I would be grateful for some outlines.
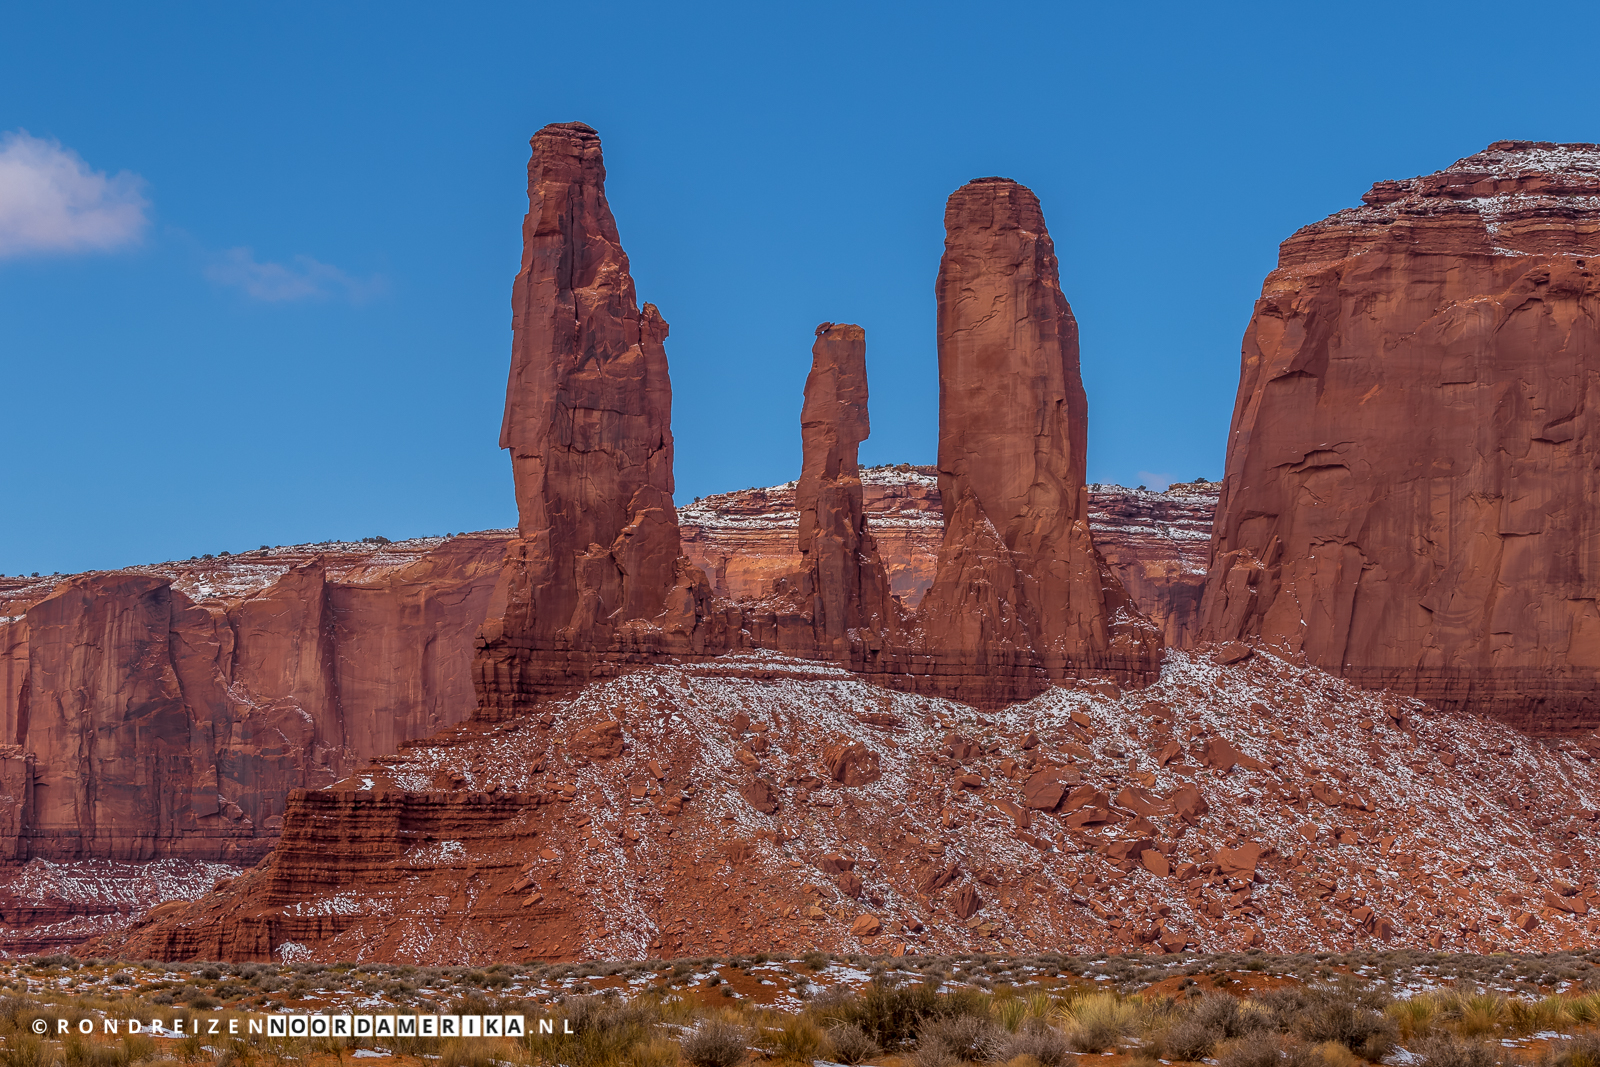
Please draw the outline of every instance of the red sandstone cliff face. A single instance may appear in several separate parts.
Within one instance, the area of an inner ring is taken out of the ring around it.
[[[1098,550],[1121,581],[1140,612],[1156,624],[1169,648],[1193,648],[1199,640],[1200,609],[1209,560],[1212,522],[1220,486],[1214,482],[1174,483],[1161,493],[1112,485],[1090,485],[1088,489],[1090,527]]]
[[[1161,629],[1169,647],[1191,648],[1198,639],[1199,606],[1209,561],[1212,517],[1220,485],[1216,483],[1176,483],[1161,493],[1093,483],[1087,487],[1090,526],[1096,547],[1124,585],[1138,609]],[[757,601],[772,595],[779,580],[799,566],[795,483],[708,496],[680,510],[680,524],[685,554],[708,575],[714,594],[736,601]],[[934,468],[903,465],[862,469],[863,511],[890,580],[891,592],[908,609],[914,610],[933,580],[943,533],[942,507]]]
[[[253,863],[276,839],[289,790],[330,783],[367,759],[463,719],[473,711],[471,654],[506,542],[504,535],[490,534],[385,546],[301,546],[217,560],[72,576],[58,582],[8,583],[0,592],[0,723],[5,744],[0,749],[0,855],[12,860],[148,860],[165,857]]]
[[[678,511],[684,554],[707,575],[714,595],[735,601],[757,601],[773,594],[778,581],[799,567],[796,482],[718,494],[691,503]],[[938,548],[943,536],[943,516],[934,468],[903,465],[861,469],[862,509],[890,583],[890,592],[908,609],[915,609],[933,579]]]
[[[1600,384],[1600,286],[1591,256],[1600,255],[1600,146],[1500,142],[1431,176],[1376,184],[1357,207],[1300,230],[1284,243],[1247,331],[1204,609],[1205,633],[1214,638],[1250,637],[1303,651],[1311,661],[1363,684],[1394,687],[1442,706],[1487,713],[1533,730],[1591,727],[1600,721],[1600,525],[1592,506],[1600,448],[1596,391]]]
[[[1150,676],[1161,660],[1160,638],[1137,614],[1120,583],[1095,550],[1089,527],[1084,475],[1087,405],[1079,375],[1077,325],[1059,285],[1056,258],[1037,197],[1015,181],[976,179],[952,194],[946,208],[946,247],[937,283],[940,396],[939,476],[946,528],[935,580],[918,611],[929,645],[964,661],[977,683],[1031,695],[1042,678],[1060,678],[1079,671],[1103,671],[1131,679]]]

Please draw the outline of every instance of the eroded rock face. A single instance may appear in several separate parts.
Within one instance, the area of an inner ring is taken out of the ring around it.
[[[484,630],[486,654],[481,666],[489,691],[504,701],[536,695],[566,680],[522,651],[611,649],[627,625],[658,617],[677,581],[680,551],[673,488],[670,384],[664,346],[668,327],[652,304],[640,309],[616,225],[605,198],[600,139],[582,122],[547,125],[532,138],[523,259],[513,290],[513,351],[500,444],[511,453],[521,538],[508,549],[502,593]]]
[[[1160,631],[1168,647],[1189,648],[1199,640],[1200,609],[1209,562],[1212,519],[1220,486],[1214,482],[1174,483],[1161,493],[1112,485],[1090,485],[1088,489],[1090,527],[1095,545],[1137,606]]]
[[[798,541],[797,481],[782,485],[715,494],[680,508],[680,528],[685,555],[706,573],[714,595],[737,601],[755,601],[775,593],[779,582],[801,566]],[[941,501],[933,468],[904,465],[862,469],[859,473],[863,495],[863,512],[889,581],[891,595],[913,611],[932,582],[943,529]]]
[[[0,717],[8,743],[0,747],[0,858],[255,862],[276,840],[290,789],[328,785],[365,760],[461,720],[473,712],[472,641],[488,604],[506,539],[489,534],[371,549],[274,550],[231,559],[81,575],[29,590],[0,590],[6,621],[0,631]]]
[[[1391,687],[1443,706],[1491,714],[1534,731],[1592,727],[1600,720],[1600,520],[1592,506],[1600,457],[1596,395],[1600,382],[1600,291],[1591,257],[1600,254],[1600,146],[1500,142],[1431,176],[1375,184],[1364,203],[1297,232],[1284,243],[1244,339],[1241,377],[1204,607],[1204,631],[1215,639],[1256,638],[1304,652],[1310,661],[1366,685]]]
[[[972,181],[951,195],[946,208],[946,247],[937,282],[940,395],[939,483],[945,511],[945,532],[935,581],[918,610],[929,644],[1002,688],[1017,686],[1018,695],[1035,691],[1040,681],[1085,672],[1104,672],[1147,681],[1162,658],[1159,637],[1135,612],[1120,583],[1096,552],[1089,529],[1084,470],[1087,405],[1079,373],[1077,325],[1059,285],[1056,256],[1036,196],[1017,182],[991,177]]]
[[[801,419],[803,464],[796,492],[798,516],[797,544],[802,564],[794,583],[802,600],[811,608],[813,632],[819,647],[842,646],[851,630],[866,629],[882,632],[899,628],[875,540],[867,527],[858,459],[859,445],[870,433],[864,330],[857,325],[824,323],[817,328],[812,368],[807,380]]]

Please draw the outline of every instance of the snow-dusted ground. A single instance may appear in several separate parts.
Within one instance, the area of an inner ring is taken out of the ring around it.
[[[816,945],[874,953],[1134,949],[1162,935],[1198,949],[1334,950],[1401,945],[1536,951],[1594,942],[1600,905],[1589,868],[1600,791],[1588,752],[1572,741],[1533,740],[1489,721],[1431,711],[1414,700],[1354,688],[1328,674],[1259,652],[1242,664],[1221,667],[1206,654],[1171,652],[1158,685],[1125,694],[1106,684],[1063,687],[997,713],[877,688],[836,667],[757,652],[697,666],[657,666],[595,685],[548,707],[547,720],[467,725],[371,767],[335,789],[427,791],[452,775],[463,792],[529,797],[521,814],[490,831],[433,831],[437,840],[398,859],[393,879],[343,886],[293,905],[294,913],[346,915],[341,933],[305,947],[318,959],[639,958]],[[833,780],[820,757],[828,741],[859,740],[876,756],[878,778],[852,787]],[[1024,782],[1044,771],[1091,795],[1073,811],[1026,810]],[[614,720],[628,745],[620,756],[591,760],[568,751],[579,730]],[[1185,786],[1198,790],[1210,810],[1186,820],[1167,801]],[[1218,866],[1225,850],[1261,848],[1255,874]],[[778,809],[764,814],[749,798],[759,777]],[[859,887],[830,868],[830,855],[852,859]],[[868,914],[881,924],[876,936],[853,935],[852,924]],[[1233,767],[1216,768],[1217,751],[1237,753]],[[976,910],[962,915],[960,893],[971,891]]]

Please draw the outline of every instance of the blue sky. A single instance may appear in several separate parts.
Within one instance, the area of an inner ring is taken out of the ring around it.
[[[933,293],[946,195],[976,175],[1011,176],[1040,194],[1079,324],[1090,409],[1090,478],[1127,483],[1221,475],[1242,330],[1283,237],[1357,200],[1373,181],[1431,172],[1500,138],[1600,141],[1594,4],[1549,3],[1527,18],[1505,5],[1010,4],[480,4],[12,5],[0,36],[0,337],[5,402],[0,573],[72,571],[307,540],[438,533],[513,524],[509,463],[497,446],[529,136],[545,122],[583,119],[604,137],[610,198],[640,291],[670,322],[679,499],[789,479],[798,472],[800,394],[817,321],[855,321],[867,328],[874,433],[862,450],[866,462],[933,461],[937,413]]]

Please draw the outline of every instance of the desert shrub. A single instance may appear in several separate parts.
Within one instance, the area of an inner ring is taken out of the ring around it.
[[[1501,1056],[1497,1047],[1481,1041],[1459,1038],[1445,1031],[1437,1031],[1424,1038],[1413,1051],[1423,1058],[1428,1067],[1496,1067],[1501,1061]]]
[[[1223,1039],[1223,1035],[1210,1027],[1201,1019],[1187,1015],[1175,1021],[1160,1037],[1160,1046],[1164,1058],[1194,1062],[1210,1056],[1217,1045]]]
[[[204,1053],[204,1042],[200,1035],[191,1033],[178,1041],[175,1048],[176,1058],[187,1066],[196,1063]]]
[[[827,1028],[845,1025],[855,1025],[885,1049],[896,1047],[916,1035],[923,1019],[936,1015],[959,1014],[953,997],[941,997],[929,983],[898,983],[885,976],[879,976],[856,993],[839,986],[815,1000],[810,1010]]]
[[[683,1058],[694,1067],[736,1067],[744,1060],[751,1035],[743,1026],[726,1019],[714,1018],[704,1021],[699,1028],[684,1037],[680,1043]]]
[[[827,1048],[833,1061],[855,1067],[878,1055],[881,1050],[877,1041],[859,1026],[852,1024],[841,1024],[830,1029],[827,1034]]]
[[[461,1038],[442,1042],[442,1057],[438,1067],[493,1067],[505,1054],[501,1047],[501,1042],[492,1039],[474,1038]]]
[[[1373,1001],[1352,990],[1346,988],[1311,990],[1304,1007],[1294,1016],[1293,1029],[1312,1044],[1336,1043],[1367,1060],[1377,1062],[1393,1048],[1398,1039],[1399,1026],[1393,1019],[1371,1005]]]
[[[1492,1033],[1508,1021],[1509,1015],[1506,1000],[1503,996],[1492,993],[1449,994],[1440,998],[1439,1013],[1443,1018],[1453,1021],[1461,1034],[1468,1036],[1477,1036]]]
[[[154,1039],[146,1034],[128,1034],[123,1036],[122,1043],[124,1047],[126,1063],[141,1063],[154,1059],[157,1051]]]
[[[128,1062],[125,1049],[120,1045],[101,1045],[85,1039],[82,1035],[70,1032],[62,1042],[62,1059],[66,1067],[126,1067]]]
[[[1013,996],[998,999],[993,1003],[991,1013],[998,1025],[1009,1032],[1015,1032],[1028,1015],[1028,1002],[1018,997]]]
[[[679,1043],[666,1037],[657,1037],[633,1048],[628,1055],[628,1067],[676,1067],[681,1057]]]
[[[599,996],[577,996],[568,998],[562,1005],[562,1019],[556,1022],[554,1034],[541,1035],[531,1029],[520,1041],[522,1048],[534,1063],[563,1064],[569,1067],[608,1067],[626,1058],[635,1049],[655,1036],[651,1029],[659,1013],[658,1006],[642,999],[636,1003],[620,1004]]]
[[[993,1059],[1000,1049],[1001,1033],[986,1018],[971,1014],[954,1014],[925,1019],[916,1036],[919,1050],[942,1050],[948,1060],[972,1063],[978,1063]]]
[[[1568,997],[1563,1007],[1567,1017],[1579,1025],[1592,1025],[1600,1021],[1600,994],[1591,994]]]
[[[1287,1048],[1284,1038],[1277,1033],[1261,1030],[1227,1042],[1216,1049],[1217,1067],[1280,1067],[1286,1059],[1286,1051],[1296,1053],[1303,1062],[1312,1059],[1297,1041]]]
[[[1519,1035],[1559,1029],[1571,1019],[1563,997],[1548,996],[1538,1000],[1510,999],[1506,1004],[1506,1027]]]
[[[1012,1034],[1004,1035],[998,1043],[997,1058],[1009,1062],[1019,1057],[1029,1057],[1045,1067],[1060,1067],[1073,1059],[1066,1039],[1060,1032],[1037,1020],[1031,1019]]]
[[[1422,994],[1407,999],[1394,1001],[1384,1010],[1398,1025],[1400,1038],[1404,1040],[1415,1040],[1431,1031],[1438,1012],[1438,999],[1430,994]]]
[[[1220,1043],[1248,1035],[1277,1029],[1277,1014],[1251,1002],[1242,1002],[1228,994],[1206,994],[1189,1000],[1160,1037],[1160,1044],[1172,1058],[1195,1061],[1208,1057]]]
[[[809,1016],[779,1016],[776,1020],[778,1024],[764,1042],[763,1047],[774,1060],[808,1065],[821,1056],[824,1043],[822,1031]]]
[[[829,956],[819,951],[812,951],[803,955],[801,961],[803,965],[814,972],[821,971],[829,965]]]
[[[1600,1067],[1600,1034],[1588,1032],[1576,1036],[1569,1040],[1561,1042],[1551,1049],[1550,1060],[1552,1067]]]

